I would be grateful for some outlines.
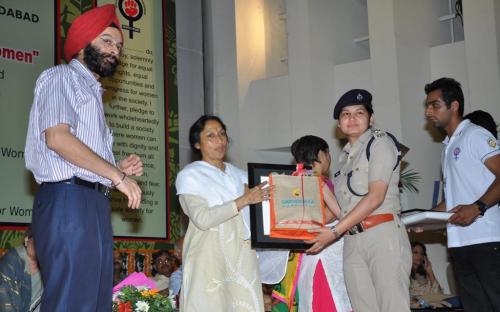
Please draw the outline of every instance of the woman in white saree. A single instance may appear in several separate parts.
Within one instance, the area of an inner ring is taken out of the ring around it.
[[[201,153],[201,159],[186,166],[177,176],[176,187],[182,209],[190,219],[183,247],[183,276],[180,300],[180,310],[189,312],[204,311],[263,311],[262,289],[256,254],[250,245],[250,237],[248,205],[268,199],[269,189],[262,184],[250,189],[246,187],[247,173],[224,161],[228,143],[225,124],[217,117],[203,115],[190,128],[190,144],[193,149]]]

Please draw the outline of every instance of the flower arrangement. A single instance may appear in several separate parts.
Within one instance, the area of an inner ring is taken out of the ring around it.
[[[159,294],[157,289],[151,289],[146,286],[136,286],[128,285],[123,287],[113,295],[113,312],[170,312],[174,310],[171,298]]]
[[[158,293],[155,283],[147,278],[143,273],[134,272],[113,288],[113,308],[112,312],[173,312],[175,306],[173,298],[164,296]]]

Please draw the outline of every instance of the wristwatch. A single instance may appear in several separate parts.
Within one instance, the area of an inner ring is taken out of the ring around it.
[[[477,200],[477,201],[473,203],[477,205],[480,212],[480,215],[483,216],[484,216],[485,212],[486,212],[487,208],[486,204],[479,200]]]
[[[336,228],[336,225],[331,226],[330,228],[333,233],[335,237],[335,239],[339,238],[340,234],[338,232]]]

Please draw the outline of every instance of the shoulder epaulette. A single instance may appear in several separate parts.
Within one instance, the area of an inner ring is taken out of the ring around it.
[[[372,136],[369,141],[366,148],[366,156],[368,161],[370,160],[371,146],[374,140],[380,138],[387,136],[392,139],[396,147],[398,155],[396,164],[393,168],[393,170],[395,170],[399,164],[402,158],[402,156],[400,148],[399,143],[395,137],[395,136],[388,132],[380,130],[381,129],[371,129],[372,135]]]

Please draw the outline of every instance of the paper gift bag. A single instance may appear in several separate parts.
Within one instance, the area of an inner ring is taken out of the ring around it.
[[[275,238],[300,239],[300,240],[313,238],[316,234],[307,232],[310,229],[321,227],[325,225],[325,207],[322,190],[322,178],[315,176],[294,176],[271,174],[269,177],[269,185],[276,187],[270,200],[270,236]]]

